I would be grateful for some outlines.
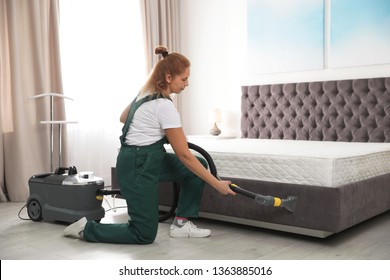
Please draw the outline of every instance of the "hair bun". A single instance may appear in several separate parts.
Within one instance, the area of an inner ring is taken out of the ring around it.
[[[160,54],[164,57],[163,58],[167,57],[169,53],[168,54],[168,49],[166,47],[160,46],[158,47],[156,47],[155,50],[155,54]]]

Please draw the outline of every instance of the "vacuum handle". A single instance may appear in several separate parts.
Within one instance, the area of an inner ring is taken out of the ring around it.
[[[100,196],[107,195],[113,195],[113,194],[117,195],[121,195],[121,191],[118,189],[111,190],[107,189],[97,189],[96,191],[96,195]]]
[[[250,198],[255,199],[257,195],[257,194],[247,190],[243,189],[239,187],[235,184],[230,184],[229,186],[231,190],[232,190],[237,193],[241,194]]]
[[[70,167],[59,167],[55,170],[55,174],[58,175],[62,175],[66,173],[67,170],[68,172],[69,168]]]
[[[66,173],[66,171],[68,171],[68,175],[74,175],[78,174],[77,169],[75,166],[72,166],[68,167],[59,167],[55,170],[55,174],[58,175],[62,175]]]
[[[282,201],[280,198],[271,196],[266,196],[255,193],[252,192],[241,188],[234,184],[230,184],[230,188],[235,192],[255,200],[258,203],[267,206],[273,206],[277,207],[282,206]]]

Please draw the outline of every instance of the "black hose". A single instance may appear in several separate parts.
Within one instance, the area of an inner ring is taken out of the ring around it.
[[[217,178],[218,178],[217,171],[217,169],[213,160],[208,152],[202,148],[192,143],[188,143],[189,150],[190,149],[191,149],[197,152],[207,161],[209,168],[211,174]]]
[[[239,194],[243,195],[252,199],[256,202],[262,205],[267,206],[283,207],[289,211],[294,212],[296,205],[297,196],[290,196],[286,199],[281,199],[277,197],[267,195],[267,196],[251,192],[240,187],[234,184],[230,184],[230,189]],[[217,169],[213,160],[208,152],[202,148],[192,143],[188,143],[189,148],[197,152],[202,155],[209,165],[209,169],[212,175],[213,175],[218,179],[220,179],[217,173]]]

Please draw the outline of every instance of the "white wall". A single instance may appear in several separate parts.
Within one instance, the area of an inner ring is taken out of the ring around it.
[[[217,107],[223,109],[222,116],[224,121],[229,116],[232,128],[239,128],[240,88],[242,82],[241,71],[244,57],[242,51],[245,46],[245,34],[244,30],[245,18],[245,1],[233,0],[184,0],[180,1],[181,9],[181,43],[182,51],[192,62],[191,70],[190,85],[182,94],[182,120],[184,129],[187,134],[206,134],[210,128],[207,117],[208,110]],[[223,132],[229,132],[221,126]]]
[[[390,76],[390,64],[337,69],[330,69],[329,64],[329,10],[330,0],[325,0],[325,34],[324,69],[319,71],[311,71],[255,76],[250,76],[245,73],[246,57],[246,1],[240,0],[181,0],[181,36],[182,52],[192,61],[190,85],[182,94],[181,103],[183,127],[187,134],[207,134],[210,126],[207,119],[207,110],[218,106],[223,110],[222,133],[235,132],[239,135],[240,116],[241,85],[295,82],[342,79]]]

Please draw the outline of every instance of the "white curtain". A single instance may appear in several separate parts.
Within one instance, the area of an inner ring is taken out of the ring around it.
[[[73,102],[68,102],[66,107],[67,119],[79,123],[67,126],[69,146],[69,164],[77,167],[78,171],[93,171],[95,175],[104,179],[106,185],[111,185],[111,167],[115,166],[117,153],[120,146],[119,139],[122,125],[119,121],[120,114],[136,95],[146,79],[145,59],[142,32],[139,1],[126,0],[60,0],[60,39],[64,95],[74,98]]]

